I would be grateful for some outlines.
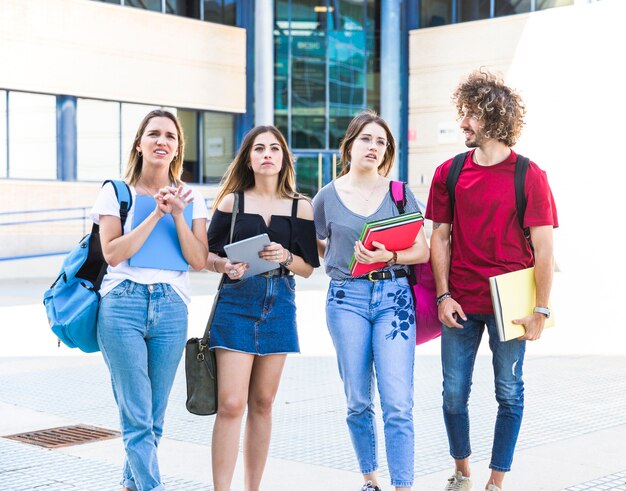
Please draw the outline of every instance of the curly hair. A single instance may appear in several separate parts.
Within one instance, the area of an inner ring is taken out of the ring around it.
[[[463,117],[464,109],[475,116],[483,125],[483,130],[486,137],[500,141],[509,147],[514,146],[520,135],[526,110],[525,106],[519,94],[511,88],[505,85],[500,76],[490,73],[485,67],[471,73],[455,90],[452,96],[459,117]]]

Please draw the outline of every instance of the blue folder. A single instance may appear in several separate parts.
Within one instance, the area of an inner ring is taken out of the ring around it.
[[[183,255],[173,218],[170,214],[166,214],[159,221],[143,245],[129,260],[129,265],[135,267],[187,271],[189,266]],[[132,225],[133,229],[143,222],[156,207],[156,200],[150,196],[143,196],[137,195],[134,202],[134,216]],[[191,229],[192,223],[192,203],[183,210],[183,217]]]

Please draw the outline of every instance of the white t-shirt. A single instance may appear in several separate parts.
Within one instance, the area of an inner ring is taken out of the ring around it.
[[[105,295],[120,283],[127,279],[140,284],[166,283],[171,285],[185,303],[189,305],[191,289],[187,271],[180,271],[137,267],[133,267],[128,264],[128,260],[124,260],[118,265],[113,267],[109,265],[100,289],[101,296]],[[119,217],[119,204],[116,197],[114,187],[110,182],[102,187],[91,212],[91,217],[94,223],[99,224],[100,215],[107,215]],[[204,218],[208,218],[208,210],[203,196],[196,191],[192,190],[193,202],[192,220]],[[124,227],[124,234],[128,234],[132,229],[134,206],[131,206]],[[134,186],[130,186],[134,204],[136,193]],[[190,188],[184,185],[185,190]]]

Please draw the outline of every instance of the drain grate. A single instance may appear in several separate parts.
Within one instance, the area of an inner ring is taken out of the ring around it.
[[[47,429],[7,436],[5,438],[20,442],[47,448],[56,448],[110,439],[115,438],[120,436],[120,432],[107,429],[84,425],[74,425]]]

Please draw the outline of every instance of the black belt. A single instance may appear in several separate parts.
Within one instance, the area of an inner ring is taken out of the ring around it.
[[[280,276],[288,276],[293,274],[286,268],[281,266],[281,267],[269,271],[264,273],[260,273],[259,276],[267,277]]]
[[[363,279],[368,280],[373,282],[381,280],[385,280],[394,278],[400,278],[407,277],[408,275],[407,271],[403,269],[396,269],[392,270],[373,271],[365,275],[356,277],[353,279]]]

